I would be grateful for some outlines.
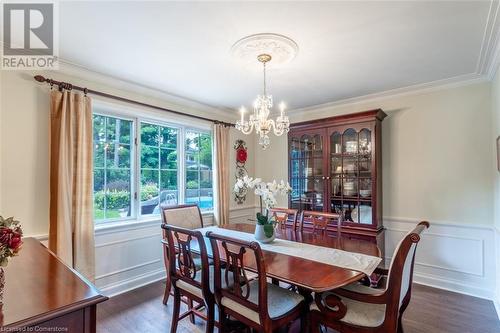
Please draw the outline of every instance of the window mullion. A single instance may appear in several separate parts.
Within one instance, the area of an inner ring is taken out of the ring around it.
[[[135,136],[134,140],[135,148],[134,152],[135,154],[134,158],[135,160],[134,173],[133,171],[134,177],[134,185],[135,183],[134,196],[135,216],[137,219],[141,218],[141,204],[140,200],[141,196],[140,190],[141,192],[141,161],[140,157],[141,151],[141,143],[140,126],[140,122],[139,118],[134,118],[134,122]]]
[[[197,154],[198,166],[197,170],[198,176],[198,202],[200,206],[201,204],[201,133],[198,133],[198,149]]]
[[[186,150],[185,143],[185,127],[179,128],[177,151],[178,157],[178,173],[177,171],[178,177],[178,198],[179,196],[178,204],[185,203],[186,181],[186,177],[187,175],[185,157],[186,159],[185,150]]]
[[[162,192],[161,185],[161,180],[162,182],[161,175],[161,171],[162,167],[161,162],[161,134],[162,128],[163,126],[158,125],[158,133],[157,131],[158,139],[158,186],[158,203],[160,210],[161,208],[161,190]]]

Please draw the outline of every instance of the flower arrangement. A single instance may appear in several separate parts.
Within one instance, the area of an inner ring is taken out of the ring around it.
[[[242,189],[247,190],[253,188],[255,194],[261,197],[267,209],[275,207],[276,203],[276,194],[284,195],[288,195],[292,189],[289,184],[289,183],[282,180],[278,184],[276,181],[265,183],[259,178],[254,178],[247,176],[238,179],[234,187],[234,192],[238,192]]]
[[[13,256],[17,255],[21,247],[22,243],[22,237],[23,233],[19,221],[15,221],[13,217],[6,218],[6,219],[0,216],[0,266],[5,267],[8,263],[8,259]]]
[[[285,183],[282,179],[279,183],[275,181],[266,183],[259,178],[254,178],[246,176],[238,179],[234,187],[234,192],[237,193],[242,190],[254,189],[254,193],[261,197],[261,212],[257,213],[256,239],[263,240],[258,236],[259,230],[260,225],[268,242],[274,240],[274,229],[275,221],[268,216],[268,210],[277,204],[276,195],[288,195],[292,190],[288,182]],[[265,205],[266,209],[266,215],[262,214],[262,201]]]

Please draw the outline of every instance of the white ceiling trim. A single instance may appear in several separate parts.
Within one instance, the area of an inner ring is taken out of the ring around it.
[[[303,112],[319,111],[326,110],[336,107],[375,101],[392,97],[426,93],[463,86],[475,84],[492,80],[496,73],[500,65],[500,20],[498,19],[500,10],[500,0],[492,0],[490,6],[477,65],[476,72],[472,73],[430,82],[398,88],[376,93],[335,101],[303,108],[289,110],[287,113],[291,115]]]
[[[476,73],[481,74],[486,74],[490,80],[492,79],[496,72],[498,65],[498,56],[500,45],[500,23],[498,18],[500,10],[500,1],[496,0],[493,0],[490,5],[489,12],[481,46],[480,54],[477,65]]]
[[[494,53],[498,40],[498,34],[497,20],[500,2],[497,0],[493,0],[490,4],[487,20],[485,26],[484,32],[477,64],[476,69],[476,73],[481,74],[485,74],[491,63],[492,57],[492,53]]]
[[[384,99],[432,92],[480,83],[489,81],[488,76],[472,73],[436,81],[404,87],[366,95],[336,101],[299,109],[295,109],[287,111],[288,115],[292,115],[304,112],[318,112],[331,109],[335,107],[365,103]]]
[[[177,111],[181,111],[189,113],[203,114],[203,116],[215,118],[217,120],[229,121],[234,118],[229,114],[229,110],[215,107],[187,98],[174,95],[167,92],[124,79],[101,73],[63,59],[59,58],[59,71],[54,71],[62,74],[76,77],[84,80],[98,83],[116,89],[134,92],[149,97],[160,99],[166,103],[168,108]],[[150,101],[143,101],[150,104]],[[92,89],[92,87],[87,88]]]
[[[500,63],[500,0],[491,0],[485,25],[477,62],[475,72],[454,77],[389,90],[325,103],[288,111],[289,114],[295,114],[299,112],[324,109],[342,105],[359,103],[404,95],[416,94],[484,82],[493,78]],[[111,87],[135,92],[164,101],[170,108],[191,113],[195,112],[209,115],[227,121],[237,119],[238,113],[235,109],[213,106],[188,98],[172,94],[160,89],[106,74],[60,59],[61,65],[61,72]]]

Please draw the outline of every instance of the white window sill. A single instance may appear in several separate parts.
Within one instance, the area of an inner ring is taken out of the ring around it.
[[[160,226],[162,221],[160,216],[154,216],[146,218],[138,219],[134,219],[122,221],[105,222],[97,224],[95,224],[95,234],[97,235],[110,233],[130,230],[144,228],[157,225]],[[202,218],[213,218],[213,211],[208,211],[206,212],[202,212]]]

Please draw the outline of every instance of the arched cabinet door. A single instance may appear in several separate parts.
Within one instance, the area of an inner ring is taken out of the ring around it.
[[[289,134],[289,181],[292,188],[292,193],[290,196],[289,206],[293,209],[323,211],[325,208],[325,162],[323,156],[325,148],[324,131],[312,131],[307,133],[301,132],[293,133]]]
[[[360,225],[373,226],[376,218],[373,206],[372,193],[376,192],[373,169],[373,143],[374,133],[372,123],[351,125],[331,127],[328,131],[329,141],[329,193],[329,211],[342,214],[345,225]]]

